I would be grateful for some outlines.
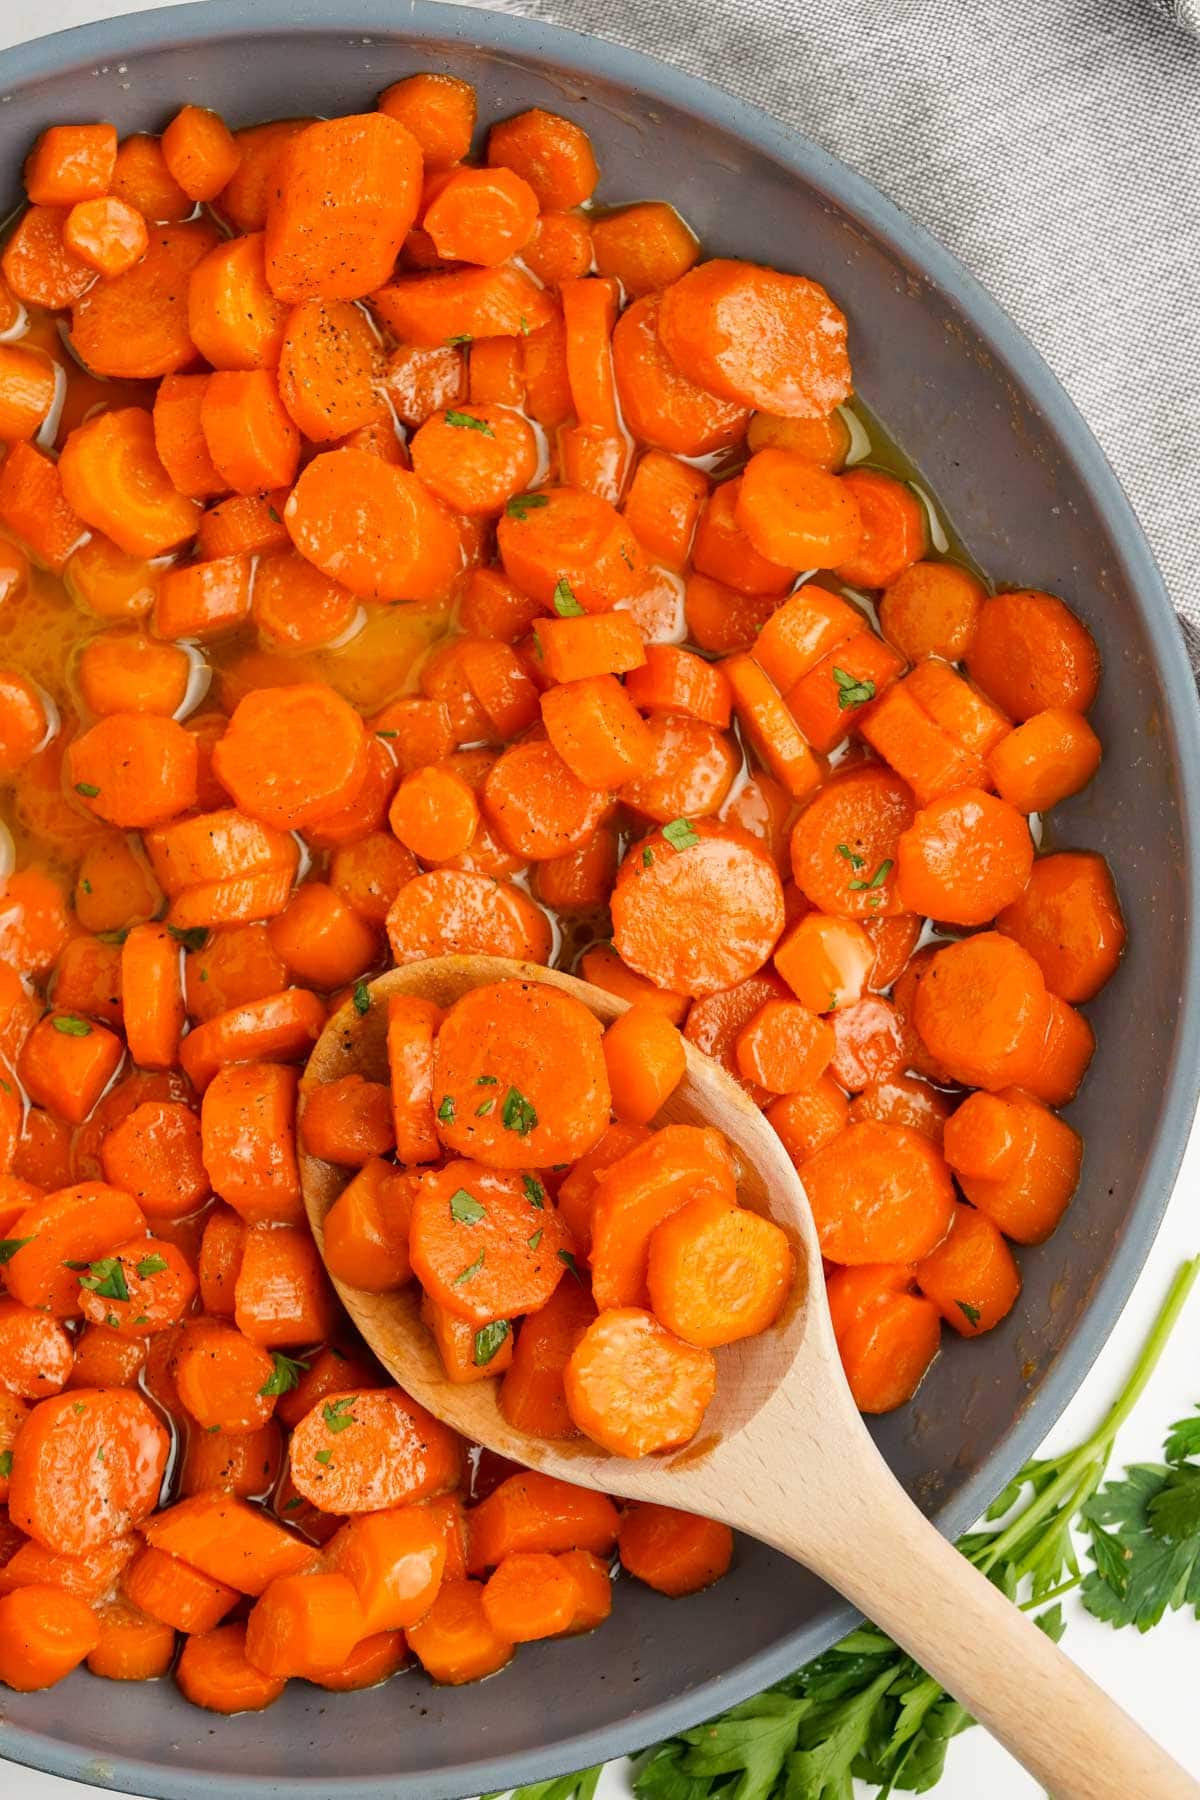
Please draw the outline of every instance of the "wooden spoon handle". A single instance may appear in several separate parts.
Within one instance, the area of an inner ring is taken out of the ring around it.
[[[1133,1795],[1162,1800],[1198,1800],[1200,1784],[1148,1737],[1144,1731],[930,1524],[880,1464],[880,1477],[841,1497],[827,1543],[816,1543],[806,1527],[779,1524],[768,1540],[827,1579],[906,1650],[999,1739],[1056,1800],[1132,1800]]]

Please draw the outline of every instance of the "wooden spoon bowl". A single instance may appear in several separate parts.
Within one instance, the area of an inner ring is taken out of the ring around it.
[[[633,1461],[608,1455],[583,1439],[550,1443],[516,1431],[499,1411],[494,1380],[457,1386],[446,1379],[432,1338],[421,1323],[416,1285],[378,1295],[333,1283],[360,1333],[400,1386],[467,1438],[521,1464],[626,1498],[664,1504],[717,1518],[772,1545],[815,1571],[885,1629],[993,1732],[1059,1800],[1200,1800],[1200,1787],[937,1532],[897,1483],[863,1425],[845,1381],[825,1299],[820,1248],[803,1187],[776,1134],[736,1082],[716,1063],[686,1043],[687,1073],[656,1121],[710,1124],[724,1132],[739,1162],[739,1201],[773,1218],[792,1238],[798,1274],[783,1316],[768,1332],[718,1351],[718,1390],[697,1439],[679,1451]],[[549,984],[575,996],[606,1024],[626,1009],[617,997],[555,970],[486,956],[460,955],[403,965],[371,982],[366,1012],[349,1003],[328,1023],[309,1060],[300,1095],[349,1073],[387,1081],[386,1002],[392,994],[418,995],[446,1008],[472,988],[511,978]],[[301,1151],[301,1178],[309,1220],[323,1254],[323,1219],[348,1180],[348,1172]]]

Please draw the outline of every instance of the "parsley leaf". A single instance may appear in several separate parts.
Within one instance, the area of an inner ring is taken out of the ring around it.
[[[981,1312],[979,1308],[961,1299],[957,1299],[955,1303],[972,1327],[978,1326],[981,1318]]]
[[[9,1448],[0,1452],[0,1477],[5,1479],[11,1476],[13,1467],[13,1450]]]
[[[532,1104],[514,1087],[510,1086],[504,1099],[501,1116],[503,1127],[523,1137],[527,1136],[538,1125],[538,1116]]]
[[[581,1286],[585,1285],[583,1277],[579,1269],[575,1254],[569,1250],[560,1248],[557,1252],[558,1257]]]
[[[53,1016],[52,1023],[55,1030],[64,1035],[83,1038],[91,1034],[92,1026],[86,1021],[72,1015],[58,1014]]]
[[[22,1238],[0,1238],[0,1266],[4,1266],[23,1248],[34,1241],[37,1234]]]
[[[548,495],[532,493],[527,493],[511,497],[506,504],[505,510],[507,515],[523,522],[531,510],[537,510],[546,507],[549,503]]]
[[[1191,1456],[1200,1456],[1200,1405],[1191,1417],[1176,1422],[1172,1425],[1164,1446],[1164,1458],[1171,1463],[1179,1462]]]
[[[451,1197],[449,1203],[450,1214],[453,1221],[472,1226],[487,1218],[486,1209],[477,1199],[464,1189],[459,1189]]]
[[[532,1206],[538,1209],[543,1209],[545,1204],[545,1188],[533,1175],[527,1173],[522,1176],[524,1190],[526,1197]]]
[[[886,880],[893,866],[893,859],[884,859],[869,879],[853,879],[847,884],[850,891],[866,891],[878,889]]]
[[[75,791],[83,797],[92,798],[97,797],[100,793],[101,789],[97,785],[86,782],[77,782],[75,785]]]
[[[840,711],[865,704],[875,697],[876,689],[874,682],[869,679],[860,679],[835,665],[832,672],[837,689],[838,706]]]
[[[476,1077],[475,1085],[480,1086],[493,1086],[497,1085],[497,1078],[489,1074],[482,1074]]]
[[[332,1459],[332,1452],[328,1448],[315,1451],[315,1460],[324,1466],[328,1466]]]
[[[447,410],[444,416],[446,424],[455,428],[468,429],[490,437],[496,436],[493,429],[486,421],[461,411]]]
[[[570,585],[566,578],[559,578],[553,590],[552,601],[556,614],[563,618],[584,616],[585,610],[576,598]]]
[[[654,861],[653,848],[647,845],[642,847],[641,858],[643,868],[649,868],[653,866]]]
[[[475,1116],[478,1118],[488,1116],[494,1110],[495,1102],[494,1097],[489,1097],[480,1103],[475,1110]]]
[[[482,1250],[475,1261],[460,1271],[458,1275],[453,1278],[452,1285],[457,1286],[461,1285],[478,1273],[484,1265],[485,1254]]]
[[[476,1331],[474,1339],[473,1360],[476,1367],[483,1367],[490,1363],[499,1351],[509,1336],[511,1328],[509,1321],[501,1319],[487,1324]]]
[[[456,1114],[454,1096],[447,1094],[441,1101],[437,1109],[436,1116],[441,1123],[454,1123]]]
[[[283,1509],[285,1513],[299,1510],[303,1505],[303,1499],[300,1495],[295,1495],[284,1504]]]
[[[279,1351],[272,1351],[273,1371],[264,1384],[258,1391],[261,1396],[280,1396],[297,1388],[303,1371],[307,1371],[309,1364],[306,1360],[291,1358]]]
[[[470,345],[474,339],[471,333],[460,333],[448,337],[445,341],[447,346],[453,347],[457,346]]]
[[[845,843],[839,843],[836,847],[837,854],[849,862],[855,870],[862,867],[865,859],[857,854]]]
[[[167,929],[169,933],[182,947],[188,953],[198,952],[205,947],[208,937],[208,929],[203,926],[184,928],[168,925]]]
[[[80,1276],[79,1285],[101,1297],[127,1302],[130,1297],[123,1266],[117,1257],[108,1257],[92,1261],[89,1265],[90,1273]]]
[[[323,1406],[322,1413],[323,1420],[329,1432],[335,1436],[356,1422],[351,1409],[358,1396],[350,1395],[327,1403]]]
[[[269,505],[267,509],[268,517],[271,522],[278,525],[282,524],[281,516],[273,505]]]
[[[168,1269],[169,1265],[166,1259],[158,1253],[152,1253],[139,1261],[136,1265],[136,1271],[139,1278],[147,1279]]]
[[[695,845],[700,839],[691,821],[685,818],[678,818],[663,825],[661,834],[665,840],[677,853]]]
[[[353,1002],[356,1012],[361,1016],[365,1015],[370,1009],[371,1001],[368,983],[361,978],[355,985],[353,991]]]
[[[544,1236],[544,1228],[538,1228],[527,1240],[528,1247],[533,1251],[537,1250]]]

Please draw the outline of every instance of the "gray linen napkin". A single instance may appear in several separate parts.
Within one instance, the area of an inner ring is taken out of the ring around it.
[[[1182,26],[1200,15],[1196,0],[871,0],[500,0],[506,8],[641,48],[759,105],[857,168],[960,256],[1037,345],[1090,422],[1138,511],[1180,613],[1200,631],[1200,42]]]

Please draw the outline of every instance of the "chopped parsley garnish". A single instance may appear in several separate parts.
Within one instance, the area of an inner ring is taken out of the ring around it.
[[[298,1388],[302,1373],[310,1367],[307,1361],[291,1358],[278,1351],[272,1351],[273,1371],[259,1391],[260,1395],[277,1397]]]
[[[836,847],[837,854],[849,862],[855,870],[862,867],[865,859],[851,850],[849,846],[840,842]]]
[[[6,1265],[20,1249],[35,1241],[35,1235],[23,1238],[8,1238],[0,1239],[0,1266]]]
[[[375,731],[374,735],[379,738],[388,740],[397,738],[399,734],[397,730],[393,729],[379,729]]]
[[[492,1086],[497,1085],[497,1079],[494,1075],[484,1074],[476,1078],[475,1085],[480,1086]]]
[[[473,1359],[475,1366],[482,1367],[490,1363],[509,1336],[511,1327],[507,1320],[496,1320],[482,1327],[475,1333]]]
[[[980,1308],[958,1298],[955,1303],[972,1327],[978,1326],[981,1316]]]
[[[97,785],[86,782],[79,782],[75,784],[75,791],[83,797],[92,798],[97,797],[100,793],[100,789]]]
[[[699,836],[690,820],[683,818],[677,818],[662,826],[662,835],[665,840],[676,852],[680,852],[696,844],[699,840]]]
[[[472,334],[468,333],[460,333],[448,337],[445,341],[448,346],[453,347],[457,346],[470,345],[473,340]]]
[[[52,1022],[55,1030],[64,1035],[75,1037],[84,1037],[91,1034],[92,1028],[88,1022],[73,1015],[55,1015]]]
[[[493,429],[487,422],[464,412],[452,410],[447,410],[444,416],[447,425],[456,428],[473,430],[489,437],[495,437]]]
[[[526,1173],[523,1177],[523,1186],[526,1197],[532,1206],[538,1209],[544,1209],[545,1201],[545,1188],[533,1175]]]
[[[154,1253],[141,1259],[136,1265],[137,1276],[142,1279],[147,1279],[168,1269],[169,1265],[166,1259],[158,1253]]]
[[[470,1226],[474,1226],[486,1217],[486,1209],[477,1199],[466,1190],[460,1188],[450,1198],[449,1206],[451,1218],[456,1222]]]
[[[343,1431],[356,1422],[351,1410],[357,1396],[345,1397],[326,1403],[322,1410],[322,1416],[329,1433],[336,1435]]]
[[[893,866],[893,859],[884,859],[869,879],[853,879],[848,884],[850,891],[867,891],[877,889],[885,882]]]
[[[495,1098],[489,1097],[480,1103],[475,1110],[475,1117],[486,1117],[494,1110],[495,1102]]]
[[[168,925],[167,929],[170,934],[183,948],[188,953],[198,952],[205,947],[208,935],[207,928],[203,927],[182,928]]]
[[[501,1118],[504,1128],[515,1132],[520,1136],[525,1137],[537,1126],[538,1120],[537,1114],[532,1104],[514,1087],[510,1086],[504,1099]]]
[[[123,1302],[128,1301],[130,1296],[123,1266],[117,1257],[108,1257],[93,1261],[88,1265],[90,1273],[80,1276],[80,1286],[103,1298],[108,1298]]]
[[[360,980],[354,985],[353,996],[353,1002],[356,1012],[361,1016],[366,1014],[370,1010],[371,1002],[368,984],[365,980]]]
[[[283,1512],[291,1512],[299,1509],[303,1506],[303,1501],[302,1497],[297,1495],[288,1500],[284,1505]]]
[[[438,1121],[444,1123],[454,1123],[456,1116],[455,1102],[452,1095],[447,1094],[442,1099],[437,1109],[436,1116]]]
[[[478,1273],[484,1265],[485,1254],[482,1250],[474,1262],[464,1268],[453,1280],[452,1285],[461,1285]]]
[[[585,610],[576,598],[570,585],[566,578],[560,578],[554,587],[552,601],[556,613],[563,618],[584,616]]]
[[[538,1228],[527,1240],[527,1244],[530,1249],[536,1251],[542,1241],[544,1234],[544,1228]]]
[[[267,511],[269,520],[276,524],[282,524],[282,520],[280,515],[274,506],[268,506]]]
[[[549,504],[548,495],[529,493],[510,497],[505,509],[507,515],[523,522],[531,510],[537,510],[545,507]]]
[[[844,710],[865,704],[875,697],[876,690],[874,682],[869,679],[860,679],[835,665],[832,672],[838,691],[838,702],[839,710]]]
[[[13,1467],[13,1452],[11,1448],[0,1451],[0,1477],[5,1479],[11,1476]]]
[[[643,868],[649,868],[653,866],[654,859],[653,850],[649,845],[642,847],[642,854],[641,858]]]
[[[315,1452],[315,1460],[324,1466],[328,1466],[332,1459],[332,1452],[328,1449],[322,1449]]]
[[[584,1286],[584,1279],[580,1272],[574,1253],[566,1249],[558,1249],[557,1255],[580,1285]]]

